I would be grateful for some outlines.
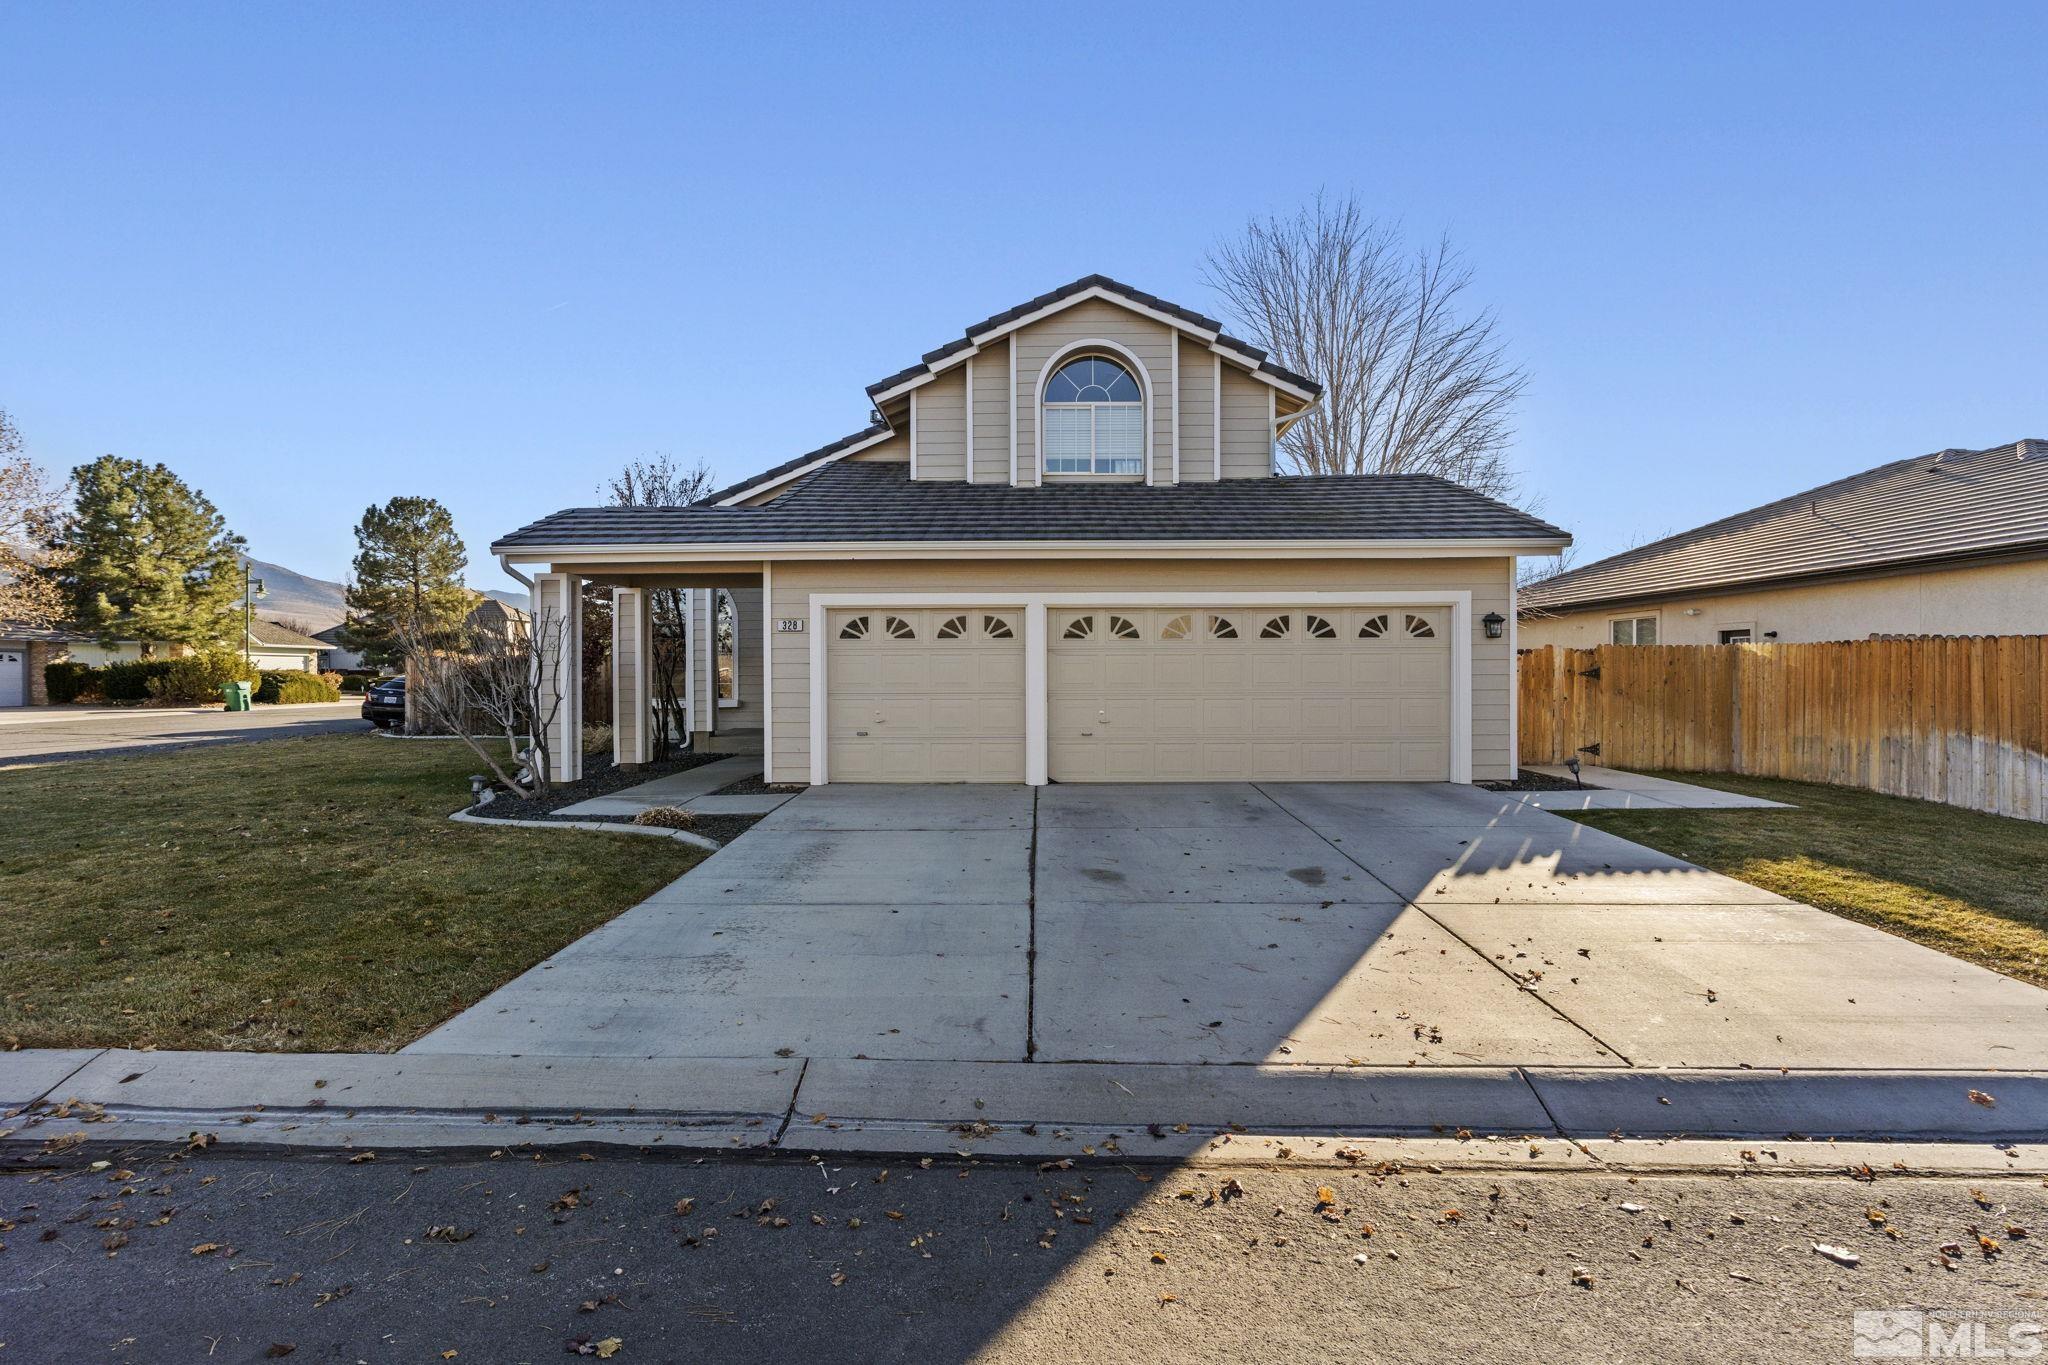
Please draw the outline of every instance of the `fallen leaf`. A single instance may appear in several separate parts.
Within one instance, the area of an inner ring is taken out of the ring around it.
[[[190,1254],[196,1256],[208,1255],[220,1250],[221,1244],[210,1242],[203,1242],[190,1248]]]
[[[1860,1256],[1845,1248],[1819,1243],[1811,1243],[1813,1251],[1841,1265],[1852,1268],[1860,1264]]]
[[[1996,1099],[1988,1093],[1975,1089],[1970,1089],[1967,1093],[1970,1102],[1988,1108],[1995,1108],[1997,1103]]]

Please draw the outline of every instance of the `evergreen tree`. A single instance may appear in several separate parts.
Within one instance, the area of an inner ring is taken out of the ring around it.
[[[353,580],[346,589],[347,618],[343,632],[349,646],[374,663],[400,663],[405,637],[453,632],[462,622],[477,596],[461,583],[467,557],[448,510],[433,498],[393,497],[382,507],[368,507],[355,532],[359,548],[353,562]]]
[[[241,645],[243,584],[238,560],[245,540],[229,531],[215,505],[165,467],[107,455],[72,472],[75,513],[60,542],[64,557],[59,574],[68,594],[72,623],[108,642],[124,638],[185,644],[203,648]]]

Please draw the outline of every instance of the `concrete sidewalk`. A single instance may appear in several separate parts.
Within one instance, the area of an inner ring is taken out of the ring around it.
[[[1563,812],[1577,810],[1736,809],[1791,809],[1783,803],[1692,784],[1604,767],[1585,767],[1578,778],[1588,784],[1585,789],[1504,793],[1535,809]],[[1531,765],[1523,770],[1565,781],[1575,780],[1569,770],[1561,766]]]
[[[654,807],[683,807],[704,815],[731,814],[763,814],[774,811],[793,797],[794,793],[767,793],[725,796],[714,795],[719,789],[748,777],[761,775],[762,759],[757,755],[741,755],[722,759],[570,805],[554,813],[559,816],[632,816]]]

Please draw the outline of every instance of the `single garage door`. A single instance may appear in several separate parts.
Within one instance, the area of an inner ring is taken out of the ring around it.
[[[1280,780],[1448,780],[1450,756],[1449,608],[1342,608],[1280,605],[1257,609],[1204,607],[1055,610],[1049,620],[1049,776],[1064,781]]]
[[[1024,777],[1024,663],[1021,612],[986,609],[839,609],[828,614],[826,689],[829,782],[1021,782]]]
[[[26,657],[21,650],[0,645],[0,707],[22,706],[27,703]]]

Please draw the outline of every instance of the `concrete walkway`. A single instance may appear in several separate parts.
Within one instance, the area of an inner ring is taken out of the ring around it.
[[[1525,804],[1549,811],[1653,809],[1789,809],[1787,804],[1702,786],[1602,767],[1586,767],[1580,775],[1588,790],[1514,792]],[[1524,770],[1566,781],[1574,780],[1569,770],[1561,766],[1532,765]]]
[[[568,806],[555,813],[561,816],[634,816],[644,810],[662,806],[684,807],[702,814],[763,814],[777,809],[793,795],[786,793],[723,796],[711,795],[721,788],[763,771],[760,755],[737,755],[692,768]]]

